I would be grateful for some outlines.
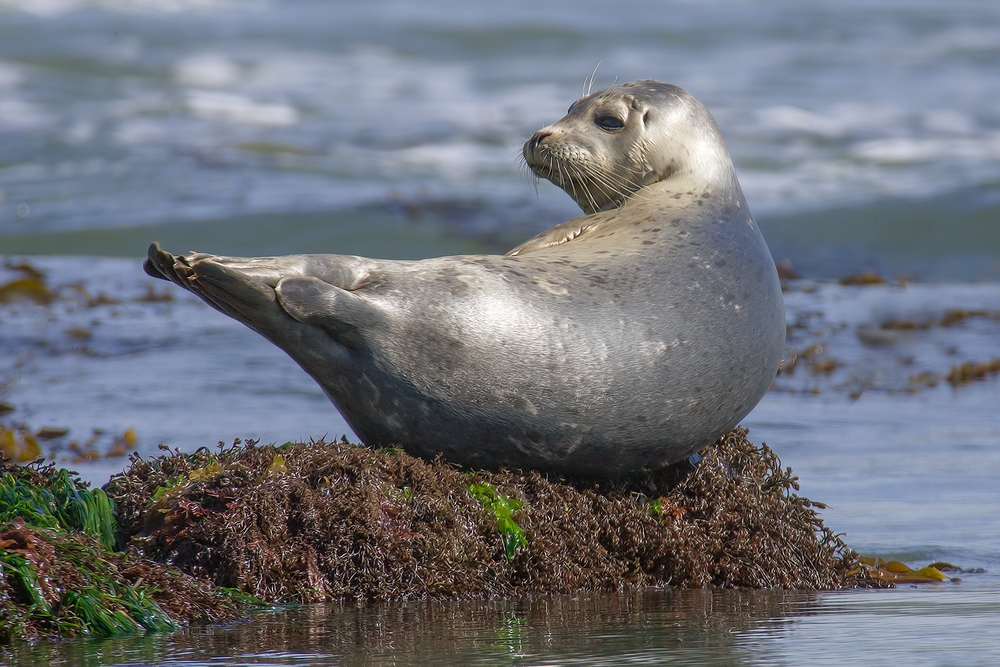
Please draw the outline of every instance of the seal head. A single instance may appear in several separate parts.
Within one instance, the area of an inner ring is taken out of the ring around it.
[[[640,190],[673,177],[675,182],[689,179],[704,185],[731,188],[735,181],[735,173],[723,140],[714,120],[701,103],[680,87],[653,81],[642,81],[613,86],[584,97],[573,104],[564,118],[536,132],[524,145],[523,157],[535,175],[549,180],[567,192],[587,214],[622,206],[628,198]]]

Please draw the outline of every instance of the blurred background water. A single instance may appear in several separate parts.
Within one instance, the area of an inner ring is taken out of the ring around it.
[[[596,69],[594,86],[651,77],[684,86],[710,108],[725,134],[747,196],[779,259],[788,255],[805,275],[833,275],[864,266],[926,278],[996,279],[1000,237],[1000,12],[994,2],[854,1],[806,4],[781,0],[693,2],[634,1],[612,10],[602,2],[501,3],[284,0],[0,0],[0,248],[4,253],[137,255],[153,237],[219,252],[253,253],[357,249],[397,257],[479,248],[499,250],[578,212],[566,196],[545,183],[536,192],[519,168],[519,146],[536,129],[560,117]]]
[[[104,453],[115,435],[134,428],[140,454],[155,455],[157,443],[189,449],[240,436],[280,442],[350,432],[317,387],[281,352],[228,319],[141,273],[139,259],[152,239],[177,252],[190,249],[236,255],[335,252],[394,258],[505,251],[528,236],[580,213],[567,196],[546,182],[534,184],[520,167],[520,146],[533,131],[560,117],[594,77],[594,88],[645,77],[685,86],[711,109],[725,135],[746,195],[773,252],[807,279],[787,296],[791,348],[834,364],[782,377],[747,421],[754,441],[766,440],[801,477],[804,495],[831,503],[825,519],[859,550],[925,563],[939,558],[989,570],[932,590],[747,601],[651,598],[640,603],[600,598],[571,613],[559,641],[545,640],[546,618],[559,625],[567,612],[526,612],[514,601],[483,616],[474,608],[454,608],[435,625],[405,625],[406,606],[384,612],[413,632],[395,654],[376,631],[343,635],[328,624],[379,623],[382,612],[337,609],[262,624],[282,628],[273,644],[255,644],[241,664],[411,664],[435,650],[497,664],[496,647],[469,639],[515,629],[534,639],[505,652],[507,664],[572,664],[653,661],[702,664],[843,664],[907,659],[914,664],[996,664],[1000,648],[991,643],[1000,616],[1000,496],[1000,379],[953,386],[944,377],[957,364],[1000,358],[1000,4],[986,0],[886,0],[809,3],[775,0],[501,3],[286,0],[0,0],[0,256],[41,268],[58,298],[46,307],[23,301],[0,306],[0,396],[19,423],[70,429],[46,448],[99,484],[126,463],[119,457],[80,462],[70,440]],[[24,660],[72,664],[198,664],[195,649],[223,654],[269,633],[256,626],[245,634],[206,633],[132,644],[84,644],[23,654]],[[823,282],[867,269],[919,281],[908,286],[843,287]],[[323,654],[316,642],[284,637],[295,622],[334,643],[356,641],[356,647]],[[955,308],[975,313],[952,326],[939,326]],[[428,632],[443,637],[437,645],[412,639]],[[0,268],[0,284],[24,273]]]

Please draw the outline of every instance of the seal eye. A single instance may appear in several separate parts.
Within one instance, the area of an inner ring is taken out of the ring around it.
[[[624,122],[616,116],[607,115],[596,117],[594,121],[597,126],[606,131],[611,132],[623,129],[624,125]]]

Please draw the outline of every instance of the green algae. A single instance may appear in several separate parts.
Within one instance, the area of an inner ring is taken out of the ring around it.
[[[0,475],[0,525],[5,525],[19,518],[28,526],[55,529],[65,532],[78,531],[99,538],[104,546],[109,549],[114,548],[116,528],[113,505],[103,490],[99,489],[92,490],[74,480],[70,471],[47,466],[34,468],[12,468]]]
[[[491,511],[496,519],[497,528],[503,537],[503,542],[506,556],[508,560],[513,560],[519,548],[527,547],[528,543],[523,531],[514,520],[514,514],[521,509],[521,503],[501,493],[491,484],[487,482],[473,482],[467,487],[470,493],[486,508]]]
[[[162,566],[115,550],[116,528],[113,503],[102,489],[90,489],[70,471],[36,464],[22,467],[3,467],[0,476],[0,643],[46,635],[108,637],[140,631],[171,631],[192,620],[217,620],[234,616],[244,605],[181,574],[165,570]]]

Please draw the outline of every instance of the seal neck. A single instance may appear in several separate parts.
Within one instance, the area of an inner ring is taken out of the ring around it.
[[[635,205],[656,203],[674,208],[689,208],[706,206],[742,209],[746,208],[745,198],[730,160],[726,156],[726,163],[711,171],[686,169],[674,172],[660,180],[654,181],[632,193],[608,203],[601,210],[612,210]]]
[[[733,163],[722,136],[710,115],[706,113],[707,119],[701,123],[685,128],[683,143],[667,138],[663,141],[662,154],[650,162],[663,165],[658,171],[650,170],[641,186],[632,192],[624,193],[605,204],[600,210],[611,210],[655,198],[667,197],[679,204],[688,199],[706,199],[705,195],[743,202],[743,194],[737,178]]]

